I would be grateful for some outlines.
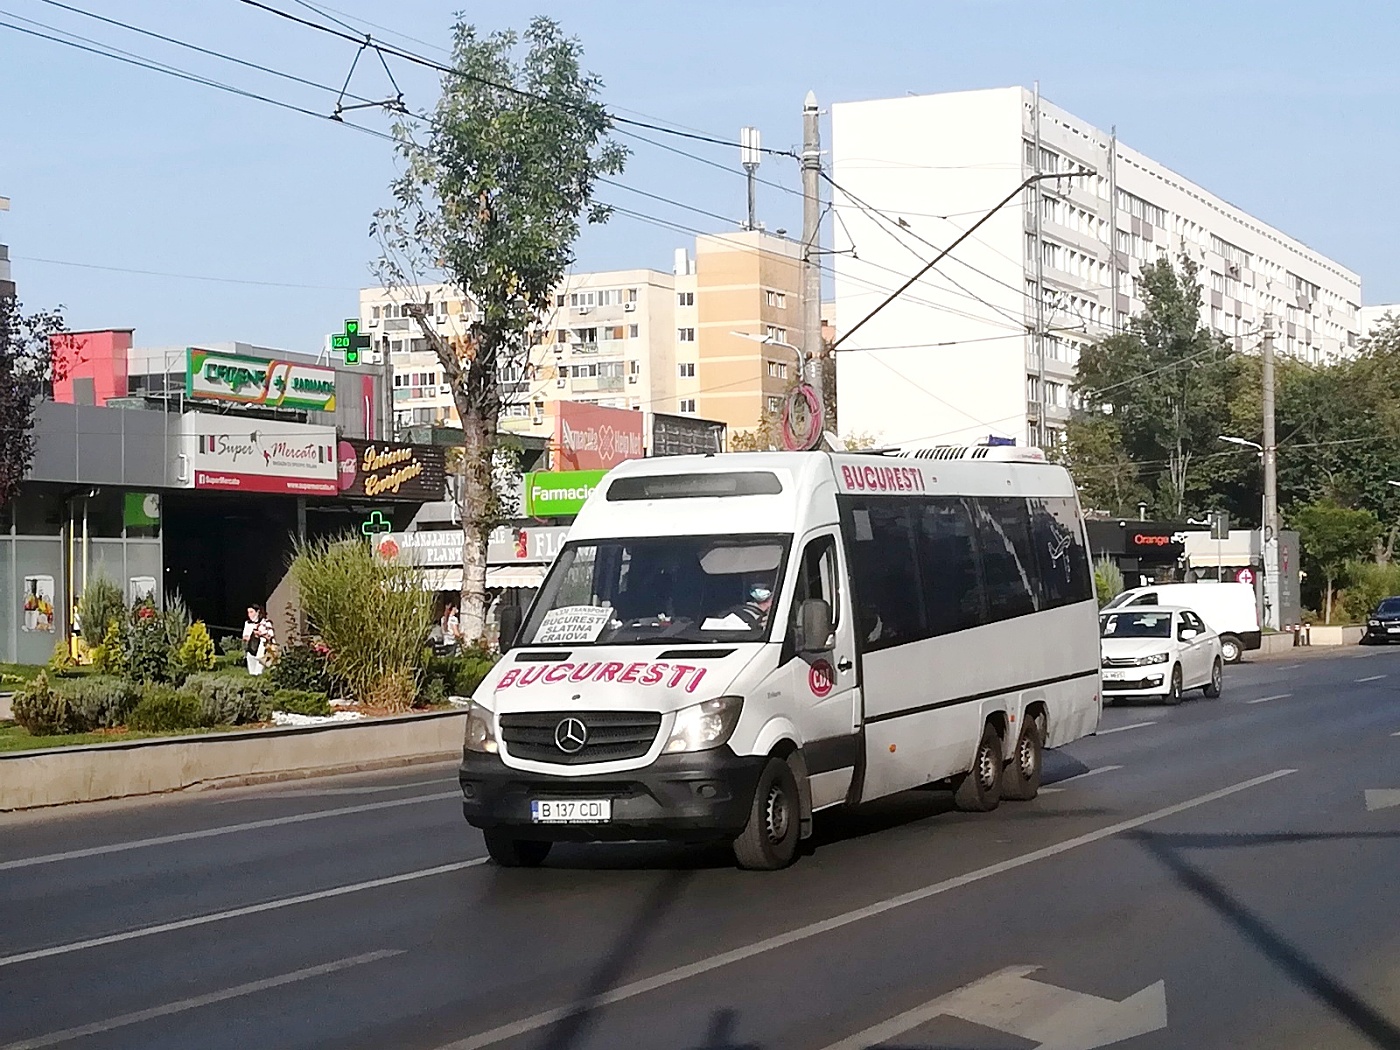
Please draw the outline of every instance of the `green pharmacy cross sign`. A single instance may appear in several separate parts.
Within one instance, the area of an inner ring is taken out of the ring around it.
[[[391,522],[384,518],[382,512],[376,510],[371,512],[367,520],[362,523],[361,530],[364,535],[371,538],[378,534],[384,534],[392,531],[393,527]]]
[[[348,365],[360,364],[361,351],[368,351],[370,344],[370,337],[360,333],[360,323],[358,319],[346,319],[344,323],[344,332],[340,334],[332,334],[331,339],[331,349],[340,350],[344,352],[344,362]]]

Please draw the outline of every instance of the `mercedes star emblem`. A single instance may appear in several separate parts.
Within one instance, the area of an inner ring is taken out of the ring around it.
[[[554,736],[555,742],[560,751],[569,754],[575,754],[582,750],[587,743],[588,733],[586,725],[579,719],[575,717],[568,717],[558,723]]]

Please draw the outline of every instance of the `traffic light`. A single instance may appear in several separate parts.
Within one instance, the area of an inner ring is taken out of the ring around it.
[[[356,365],[360,363],[360,356],[362,351],[368,351],[370,344],[370,337],[359,333],[360,324],[358,319],[346,319],[344,323],[344,332],[340,334],[332,334],[331,339],[331,349],[343,351],[344,361],[347,365]]]

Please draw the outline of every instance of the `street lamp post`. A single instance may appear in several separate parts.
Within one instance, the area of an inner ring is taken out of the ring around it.
[[[1268,495],[1266,490],[1261,497],[1260,555],[1262,568],[1260,593],[1261,598],[1268,592],[1263,580],[1267,572],[1267,559],[1264,552],[1269,541],[1268,502]],[[1263,445],[1237,436],[1219,435],[1218,440],[1239,446],[1255,449],[1262,465],[1265,458],[1265,450]],[[1267,601],[1261,601],[1265,620],[1269,611]]]

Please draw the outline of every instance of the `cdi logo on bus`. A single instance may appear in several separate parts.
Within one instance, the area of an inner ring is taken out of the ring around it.
[[[809,667],[809,687],[816,698],[823,698],[829,694],[834,687],[835,681],[834,671],[830,663],[824,659],[818,659]]]

